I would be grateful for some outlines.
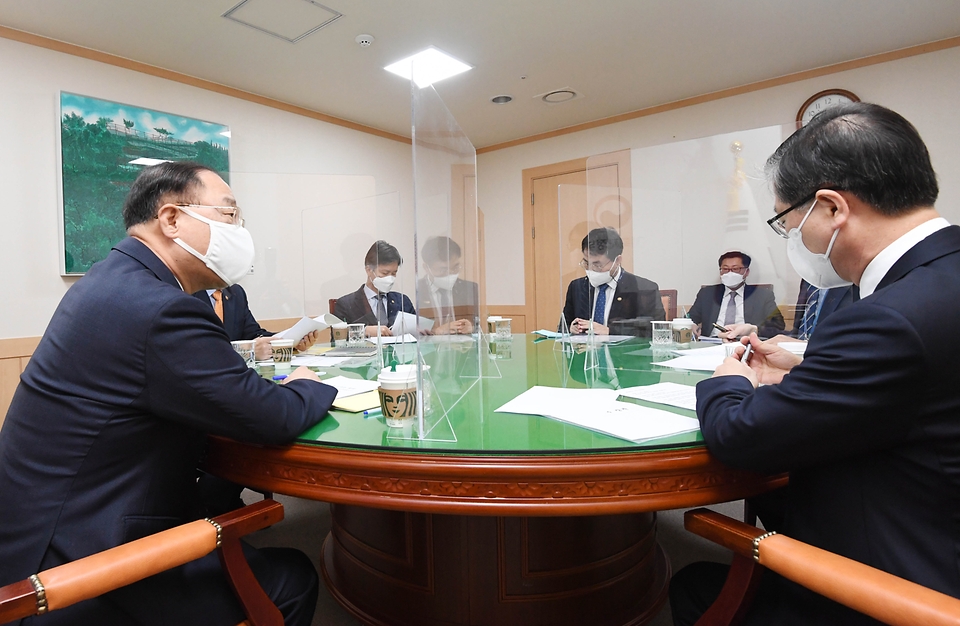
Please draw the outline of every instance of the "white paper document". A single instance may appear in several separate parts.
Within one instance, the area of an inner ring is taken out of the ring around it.
[[[375,380],[370,381],[361,379],[348,378],[343,376],[338,376],[320,381],[334,387],[338,390],[337,398],[339,399],[368,392],[379,388],[379,383]]]
[[[807,345],[807,341],[783,341],[778,344],[779,347],[799,356],[803,356]]]
[[[632,336],[620,335],[594,335],[592,339],[593,342],[598,344],[603,343],[608,343],[613,344],[625,341],[633,338]],[[561,342],[575,344],[585,344],[590,343],[591,339],[588,335],[584,334],[585,335],[572,335],[561,339]]]
[[[334,367],[355,357],[350,356],[340,357],[332,356],[302,354],[294,356],[291,362],[291,366],[324,367]]]
[[[696,386],[667,382],[662,382],[651,385],[634,387],[619,390],[620,395],[655,403],[668,405],[695,411],[696,407]]]
[[[334,324],[343,323],[340,319],[329,313],[313,318],[303,317],[292,327],[274,335],[275,338],[294,340],[294,346],[298,344],[307,333],[314,331],[322,331]]]
[[[400,343],[416,343],[418,339],[409,333],[397,336],[382,336],[379,338],[381,344],[386,345]],[[367,339],[368,342],[376,345],[379,339],[375,336]]]
[[[399,336],[410,333],[419,334],[419,331],[432,329],[434,325],[434,320],[429,318],[419,317],[413,314],[401,311],[397,315],[391,329],[394,336]]]
[[[621,391],[602,389],[573,389],[536,386],[495,410],[501,412],[541,415],[631,441],[638,442],[699,430],[699,422],[695,419],[656,409],[615,400]]]
[[[687,370],[706,371],[713,372],[723,361],[725,357],[722,352],[718,355],[714,354],[700,355],[687,355],[664,361],[653,363],[654,365]]]
[[[532,334],[537,334],[545,337],[550,338],[556,339],[562,337],[561,333],[544,329],[537,330]]]

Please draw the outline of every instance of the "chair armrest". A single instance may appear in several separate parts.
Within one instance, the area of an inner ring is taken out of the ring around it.
[[[776,573],[821,595],[892,626],[914,626],[919,623],[928,626],[957,626],[960,622],[960,600],[853,560],[781,535],[770,535],[760,540],[758,546],[759,564]],[[685,513],[685,526],[688,530],[731,549],[740,556],[753,555],[753,543],[755,538],[763,535],[762,530],[705,509],[698,509]]]

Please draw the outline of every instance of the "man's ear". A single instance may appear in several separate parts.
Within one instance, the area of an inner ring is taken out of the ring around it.
[[[829,189],[825,189],[817,192],[817,198],[822,207],[830,212],[830,218],[833,223],[834,230],[844,225],[850,216],[850,205],[846,196],[841,192]]]
[[[173,204],[165,204],[158,209],[157,219],[161,233],[168,238],[173,239],[179,237],[180,233],[178,223],[180,212]]]

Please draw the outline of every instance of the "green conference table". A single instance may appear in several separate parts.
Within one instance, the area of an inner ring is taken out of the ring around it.
[[[447,344],[439,337],[423,343],[424,359],[435,373],[435,392],[446,407],[456,402],[432,434],[451,441],[415,441],[392,438],[382,418],[335,410],[288,447],[260,446],[212,437],[206,461],[206,470],[255,489],[332,502],[332,528],[323,545],[322,575],[333,596],[362,623],[382,625],[567,624],[615,625],[642,624],[653,618],[665,602],[670,563],[656,540],[656,511],[746,498],[785,484],[786,476],[766,476],[728,468],[708,455],[699,431],[637,444],[540,416],[494,413],[495,409],[534,385],[578,387],[625,387],[668,381],[695,384],[706,373],[677,371],[652,364],[667,357],[637,338],[593,351],[527,335],[515,335],[508,342]],[[373,366],[323,368],[325,375],[376,376]],[[687,416],[693,412],[655,405]],[[598,355],[597,368],[584,368]]]

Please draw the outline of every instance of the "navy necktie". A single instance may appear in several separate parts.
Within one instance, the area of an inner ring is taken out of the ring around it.
[[[594,323],[604,324],[604,318],[606,299],[607,285],[606,284],[597,288],[597,296],[595,310],[593,318]]]
[[[822,292],[827,290],[822,290],[810,285],[808,288],[808,294],[806,302],[806,306],[800,328],[798,338],[806,340],[810,338],[818,321],[819,305],[821,298],[824,294]]]

